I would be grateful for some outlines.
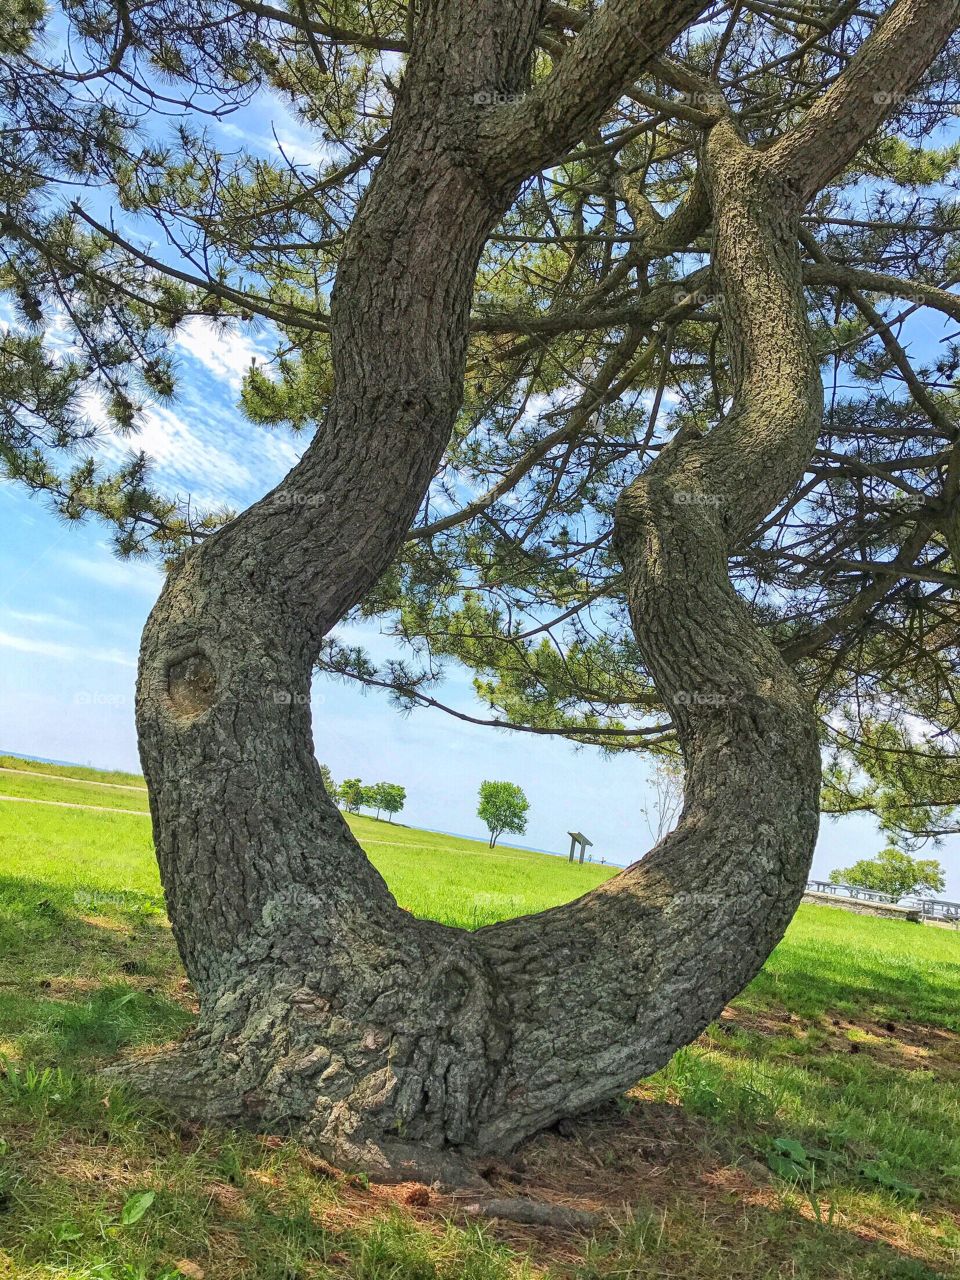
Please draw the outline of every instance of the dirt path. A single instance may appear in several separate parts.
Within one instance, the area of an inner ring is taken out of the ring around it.
[[[116,789],[132,790],[139,793],[146,793],[146,788],[127,784],[117,784],[79,778],[68,775],[54,774],[31,770],[0,766],[0,773],[8,773],[43,778],[49,780],[74,783]]]
[[[38,799],[20,796],[11,796],[0,794],[0,802],[6,801],[18,803],[38,804],[59,807],[65,807],[82,810],[132,815],[146,818],[150,817],[149,812],[141,810],[132,810],[108,806],[79,804],[75,803]]]

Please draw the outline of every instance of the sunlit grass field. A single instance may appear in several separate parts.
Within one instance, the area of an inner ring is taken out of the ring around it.
[[[0,765],[44,774],[1,772],[0,823],[0,1278],[57,1280],[246,1280],[408,1280],[611,1280],[671,1277],[698,1280],[919,1280],[960,1275],[960,933],[804,906],[760,975],[698,1042],[610,1109],[527,1145],[497,1193],[555,1200],[599,1212],[598,1228],[587,1237],[467,1222],[461,1201],[431,1192],[425,1205],[320,1167],[292,1141],[180,1125],[149,1102],[105,1085],[94,1073],[99,1062],[183,1034],[195,1019],[195,1005],[171,940],[152,847],[141,779],[0,758]],[[609,868],[430,833],[370,818],[348,819],[404,908],[467,928],[545,908],[585,892],[613,872]]]
[[[0,875],[12,872],[53,887],[141,893],[159,901],[160,883],[152,848],[146,792],[100,786],[69,779],[64,769],[0,756],[0,768],[30,770],[45,776],[24,772],[0,772],[0,795],[32,798],[48,804],[4,804],[0,800]],[[586,892],[616,872],[614,868],[579,863],[502,844],[488,850],[486,843],[434,833],[364,816],[346,815],[346,820],[403,907],[418,915],[469,928],[556,905]],[[142,812],[143,816],[56,807],[63,804]],[[111,774],[102,776],[128,785],[144,785],[135,775]],[[84,774],[95,780],[97,771],[87,770]],[[60,857],[51,858],[51,849],[58,848]]]

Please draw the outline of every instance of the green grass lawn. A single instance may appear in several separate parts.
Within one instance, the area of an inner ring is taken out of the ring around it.
[[[148,813],[148,806],[146,790],[118,789],[82,782],[73,783],[59,778],[49,778],[11,772],[0,772],[0,796],[15,798],[27,798],[60,804],[79,805],[87,807],[133,810],[139,813]]]
[[[141,793],[87,785],[98,780],[137,786],[139,779],[0,758],[0,766],[37,770],[42,778],[0,771],[0,795],[102,806],[88,810],[0,800],[0,1186],[0,1277],[28,1280],[174,1280],[175,1276],[268,1280],[535,1280],[677,1277],[686,1280],[924,1280],[960,1275],[960,933],[804,906],[756,981],[697,1042],[617,1104],[530,1143],[499,1173],[501,1193],[556,1200],[608,1213],[593,1238],[467,1222],[460,1201],[433,1193],[426,1206],[318,1165],[293,1142],[179,1125],[148,1102],[104,1085],[94,1068],[117,1054],[172,1038],[190,1027],[196,1010],[173,946],[151,847],[149,817],[101,810],[146,807]],[[468,928],[560,903],[597,885],[611,870],[359,817],[349,823],[404,907]]]
[[[0,766],[19,766],[48,776],[0,771],[0,795],[142,812],[144,817],[57,808],[53,805],[0,804],[0,875],[12,871],[52,890],[72,889],[145,894],[157,899],[161,888],[152,849],[146,794],[67,780],[62,766],[47,766],[0,756]],[[584,893],[615,873],[614,868],[578,863],[501,844],[491,850],[486,843],[433,833],[370,817],[347,815],[348,823],[403,907],[419,915],[470,928],[545,909]],[[136,781],[132,775],[104,774],[109,780]],[[95,770],[82,770],[84,777],[93,778]]]
[[[128,788],[146,789],[142,775],[121,771],[111,771],[76,765],[60,765],[36,761],[24,757],[5,755],[0,755],[0,769],[13,770],[45,775],[52,778],[58,777],[72,781],[81,780],[94,783],[99,786],[110,785],[119,785]]]

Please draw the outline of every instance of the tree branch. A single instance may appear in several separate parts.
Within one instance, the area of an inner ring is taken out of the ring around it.
[[[960,322],[960,295],[951,292],[947,289],[921,281],[904,279],[895,275],[851,267],[825,260],[804,264],[803,271],[804,283],[808,285],[833,285],[879,293],[898,298],[935,309],[955,320]]]
[[[306,20],[305,14],[299,19],[287,11],[253,0],[232,0],[235,5],[243,12],[292,27],[309,35],[318,35],[337,44],[351,45],[357,48],[388,52],[408,52],[408,42],[398,38],[381,37],[367,32],[334,26],[312,19]]]
[[[522,179],[547,165],[595,127],[602,115],[644,65],[659,55],[692,22],[710,6],[702,0],[609,0],[583,27],[580,34],[546,79],[520,100],[486,112],[479,123],[480,146],[489,161],[491,174],[506,182]]]
[[[811,107],[797,126],[773,145],[767,153],[768,162],[797,187],[806,201],[842,172],[891,113],[891,107],[912,90],[960,24],[960,0],[897,0],[830,89]]]

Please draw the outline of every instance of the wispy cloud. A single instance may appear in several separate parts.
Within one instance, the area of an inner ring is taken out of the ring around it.
[[[7,615],[11,620],[32,626],[47,627],[53,627],[58,630],[69,629],[81,629],[80,624],[74,620],[62,615],[40,612],[31,612],[16,610],[8,610]]]
[[[202,317],[195,316],[186,321],[177,332],[176,341],[181,355],[202,365],[217,378],[228,382],[235,394],[239,392],[243,377],[257,358],[265,359],[269,353],[267,346],[254,340],[250,335],[228,328],[218,327]]]
[[[282,431],[272,431],[249,422],[237,405],[240,384],[253,359],[266,359],[270,347],[243,333],[223,332],[200,317],[186,323],[177,338],[183,368],[174,402],[152,404],[145,407],[135,431],[121,435],[114,431],[102,404],[92,395],[84,409],[102,431],[96,447],[98,456],[118,462],[141,450],[152,462],[156,484],[165,492],[189,498],[197,511],[224,506],[242,510],[278,482],[299,459],[302,449]]]
[[[303,167],[318,169],[337,155],[337,147],[319,138],[316,131],[305,128],[287,108],[279,97],[271,94],[265,97],[265,111],[241,114],[241,124],[234,121],[219,121],[218,126],[222,134],[237,140],[246,150]]]
[[[133,590],[155,597],[159,592],[164,580],[162,572],[150,563],[142,561],[122,561],[115,558],[105,546],[103,558],[94,558],[72,553],[60,557],[60,563],[69,570],[99,585],[128,594]]]
[[[152,459],[161,479],[166,483],[184,487],[198,498],[200,490],[217,501],[233,500],[255,482],[254,472],[242,461],[228,436],[216,428],[209,410],[206,422],[193,426],[179,413],[164,405],[157,405],[145,411],[142,425],[136,433],[117,441],[118,448],[142,450]]]
[[[20,652],[67,661],[103,662],[130,668],[136,668],[136,660],[128,654],[114,648],[74,646],[32,637],[22,636],[0,631],[0,647],[12,649]]]

